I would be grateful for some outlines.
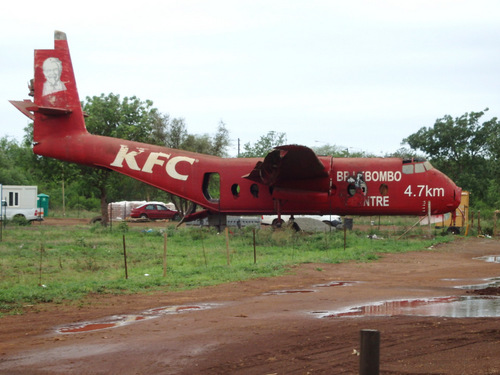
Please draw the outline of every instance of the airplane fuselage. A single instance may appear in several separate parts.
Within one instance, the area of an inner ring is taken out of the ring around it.
[[[205,213],[242,215],[265,214],[409,215],[437,214],[455,211],[460,202],[461,191],[449,178],[426,162],[403,161],[397,158],[337,158],[315,155],[313,151],[305,146],[289,145],[276,147],[264,158],[223,158],[120,139],[89,134],[86,129],[66,36],[63,32],[55,32],[54,49],[35,51],[35,77],[30,88],[34,100],[11,101],[17,108],[34,121],[34,153],[62,160],[116,171],[193,202],[205,208]]]
[[[453,209],[456,202],[460,200],[460,189],[445,175],[431,166],[429,162],[415,161],[404,161],[398,158],[335,158],[327,156],[317,157],[328,173],[326,177],[293,182],[294,186],[270,186],[247,179],[242,172],[252,170],[260,158],[222,158],[113,138],[87,134],[74,135],[64,143],[47,138],[34,146],[35,153],[59,159],[111,169],[147,183],[191,201],[214,212],[243,215],[280,213],[287,214],[303,214],[412,215],[427,214],[430,205],[431,213],[447,212]]]

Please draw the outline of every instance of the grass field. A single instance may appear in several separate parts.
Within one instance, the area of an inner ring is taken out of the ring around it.
[[[249,228],[220,233],[208,228],[177,228],[169,223],[162,227],[146,228],[129,227],[126,223],[114,224],[112,232],[98,225],[52,226],[41,225],[21,226],[8,225],[3,231],[0,246],[0,314],[21,313],[24,306],[48,302],[58,303],[81,300],[90,293],[135,293],[160,290],[169,291],[192,288],[260,277],[271,277],[285,273],[294,265],[302,263],[318,263],[318,270],[322,263],[336,263],[350,261],[366,262],[376,259],[380,253],[400,252],[425,249],[436,243],[451,241],[453,237],[436,234],[433,238],[424,238],[425,230],[419,229],[410,236],[399,239],[401,228],[396,231],[394,224],[388,224],[391,229],[378,230],[376,223],[366,231],[348,231],[344,247],[344,231],[312,234],[298,233],[285,229],[274,231],[269,228],[253,230]],[[379,239],[370,239],[367,235],[375,233]],[[127,269],[125,265],[124,249],[126,253]],[[256,259],[254,263],[254,247]]]

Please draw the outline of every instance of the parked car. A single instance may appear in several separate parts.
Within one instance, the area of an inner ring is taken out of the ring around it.
[[[168,208],[165,205],[156,203],[147,203],[131,210],[130,218],[134,218],[151,219],[153,220],[160,219],[166,219],[179,220],[180,216],[179,212]]]

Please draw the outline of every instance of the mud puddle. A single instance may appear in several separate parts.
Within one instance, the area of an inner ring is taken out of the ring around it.
[[[357,306],[337,311],[321,311],[313,312],[314,315],[320,318],[351,317],[386,316],[395,316],[400,315],[446,317],[454,318],[485,317],[500,317],[500,297],[494,296],[447,296],[445,297],[440,297],[420,299],[411,299],[387,301],[383,301],[361,306]]]
[[[488,256],[485,256],[473,258],[474,259],[480,260],[491,263],[500,263],[500,255],[492,255]]]
[[[56,328],[56,332],[63,334],[78,333],[95,331],[105,329],[114,328],[141,321],[157,318],[166,315],[184,313],[192,311],[196,311],[210,309],[218,306],[218,304],[201,304],[199,305],[179,305],[154,308],[139,314],[135,314],[117,315],[90,322],[82,322],[70,324]]]
[[[293,289],[291,290],[276,290],[263,293],[263,295],[278,295],[297,294],[308,293],[312,293],[316,292],[316,290],[310,289]]]
[[[455,288],[461,289],[472,290],[477,290],[491,288],[499,288],[500,286],[500,278],[498,277],[494,277],[496,278],[492,278],[484,279],[484,283],[469,285],[456,286]]]
[[[276,290],[263,293],[263,295],[283,295],[292,294],[311,293],[318,292],[314,289],[292,289],[288,290]],[[356,281],[331,281],[326,283],[313,285],[313,288],[334,287],[349,286],[360,282]]]
[[[320,284],[313,285],[313,287],[329,287],[346,286],[350,286],[359,283],[359,281],[331,281],[331,282]]]

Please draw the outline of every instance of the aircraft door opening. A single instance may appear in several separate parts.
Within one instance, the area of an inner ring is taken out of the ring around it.
[[[204,197],[211,203],[219,203],[220,199],[220,177],[219,173],[215,172],[211,172],[209,173],[205,173],[203,180],[203,184],[202,189]]]

